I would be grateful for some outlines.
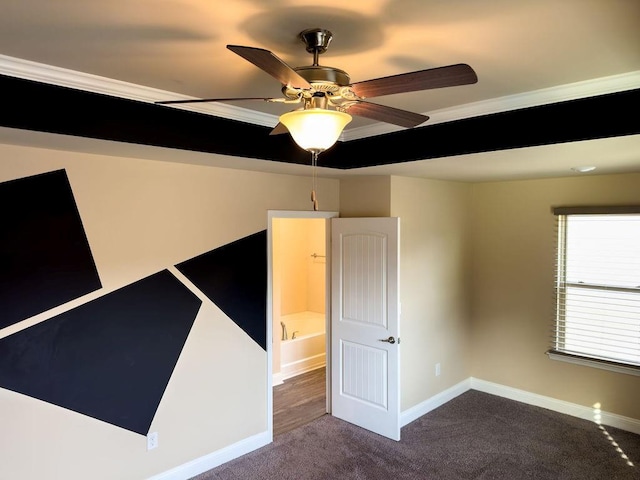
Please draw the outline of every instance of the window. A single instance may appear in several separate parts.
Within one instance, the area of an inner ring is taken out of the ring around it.
[[[549,354],[552,358],[640,375],[640,206],[634,207],[565,207],[553,209],[557,219],[557,271],[555,292],[556,306],[553,341]]]

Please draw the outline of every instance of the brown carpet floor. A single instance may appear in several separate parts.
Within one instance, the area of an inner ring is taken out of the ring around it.
[[[357,480],[422,479],[447,480],[623,480],[640,479],[640,436],[611,427],[600,427],[592,422],[480,392],[471,390],[402,428],[402,441],[395,442],[330,416],[325,415],[304,426],[278,436],[271,444],[195,477],[194,480],[280,479],[302,480],[351,479]]]

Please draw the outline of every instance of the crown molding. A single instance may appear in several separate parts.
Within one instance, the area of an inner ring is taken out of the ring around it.
[[[192,100],[197,98],[104,77],[34,62],[8,56],[0,55],[0,74],[48,84],[149,103],[166,100]],[[222,103],[212,103],[208,104],[191,104],[183,105],[179,104],[172,107],[204,114],[211,115],[258,125],[273,127],[279,122],[276,116]]]
[[[640,88],[640,70],[627,73],[585,81],[472,103],[469,104],[423,113],[430,116],[429,125],[530,107]],[[4,55],[0,55],[0,74],[48,84],[149,103],[166,100],[195,100],[196,98],[162,90],[30,61]],[[171,107],[273,128],[278,122],[277,116],[223,103],[203,103],[199,104],[178,104]],[[371,125],[349,129],[342,134],[341,140],[345,141],[359,139],[404,130],[403,128],[384,123],[376,123]]]
[[[640,87],[640,70],[628,73],[569,84],[508,96],[492,99],[424,113],[430,117],[428,125],[432,125],[479,116],[492,114],[572,100],[636,89]],[[362,127],[354,128],[344,133],[343,140],[353,140],[404,130],[403,128],[380,123]]]

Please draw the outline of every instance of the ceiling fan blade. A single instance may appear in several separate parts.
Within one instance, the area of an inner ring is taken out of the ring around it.
[[[269,102],[272,101],[280,101],[280,99],[276,99],[259,97],[243,97],[239,98],[215,98],[199,99],[179,100],[159,101],[153,102],[156,104],[160,104],[164,105],[169,104],[178,104],[195,103],[218,102],[233,101],[237,101],[252,100],[250,101],[260,100]]]
[[[283,124],[279,122],[270,133],[269,135],[275,135],[289,133],[287,127]]]
[[[360,101],[346,108],[348,113],[364,117],[375,120],[397,125],[408,128],[414,127],[428,120],[428,116],[408,111],[386,106],[363,101]]]
[[[234,45],[227,45],[228,49],[241,56],[278,80],[284,85],[288,85],[295,88],[310,89],[311,85],[292,68],[281,60],[271,52],[267,50],[258,48]]]
[[[478,79],[474,70],[468,64],[458,64],[441,67],[374,79],[355,83],[351,85],[353,91],[362,98],[366,98],[438,88],[470,84],[476,83]]]

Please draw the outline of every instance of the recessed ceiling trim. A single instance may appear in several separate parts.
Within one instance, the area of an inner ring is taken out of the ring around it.
[[[0,55],[0,74],[38,82],[90,92],[150,103],[162,100],[186,100],[195,98],[188,96],[99,76],[25,60],[4,55]],[[171,107],[225,118],[263,126],[274,127],[278,122],[279,117],[223,103],[213,103],[209,104],[197,104],[179,105]]]
[[[430,116],[429,125],[513,110],[635,89],[640,88],[640,70],[623,74],[600,78],[509,96],[423,113]],[[165,100],[190,100],[196,98],[145,86],[30,61],[0,54],[0,74],[79,90],[150,103]],[[279,122],[277,116],[219,102],[177,105],[167,108],[176,108],[272,128]],[[351,128],[343,133],[341,140],[346,141],[375,136],[398,131],[403,129],[394,125],[382,123],[376,123],[368,126]]]
[[[640,71],[634,71],[628,73],[585,81],[498,98],[422,113],[430,117],[428,124],[433,125],[478,116],[504,112],[572,100],[636,89],[640,87]],[[367,126],[352,128],[343,134],[343,140],[352,140],[374,136],[401,130],[403,128],[385,124],[375,124]]]

